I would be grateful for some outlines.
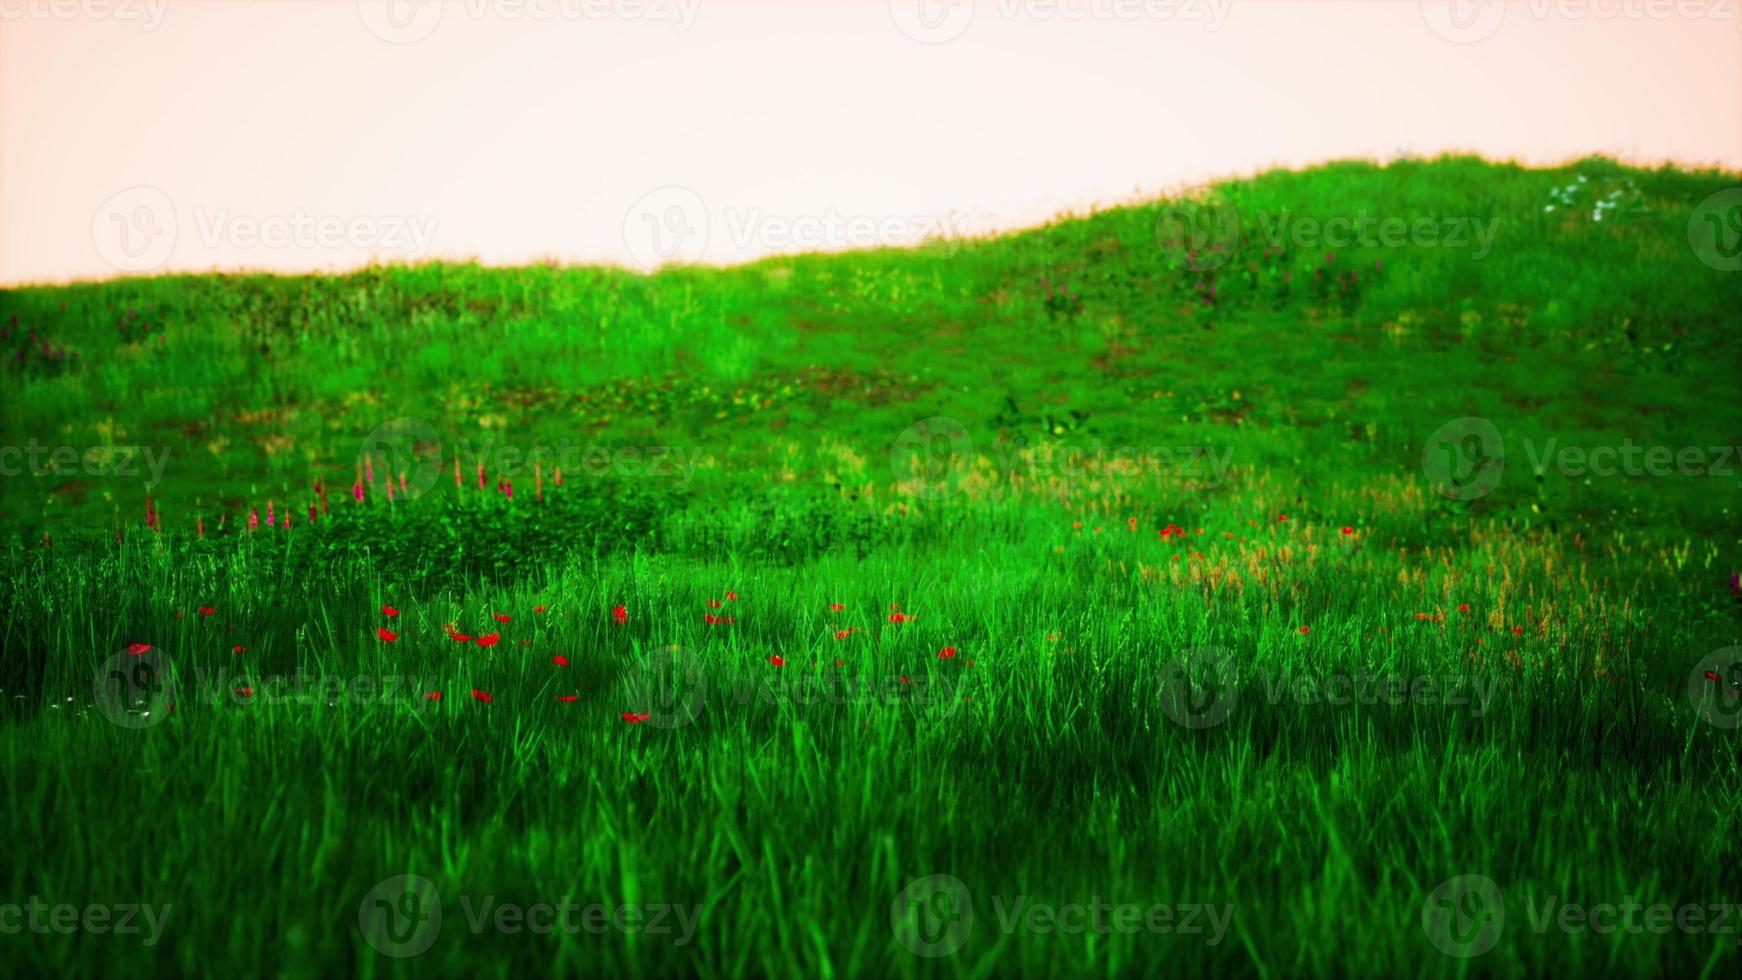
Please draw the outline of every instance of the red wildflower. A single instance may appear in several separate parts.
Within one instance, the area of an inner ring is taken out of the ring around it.
[[[551,662],[557,666],[561,667],[565,667],[569,666],[569,661],[565,656],[559,655],[552,658]]]
[[[243,653],[245,649],[242,645],[237,645],[233,647],[232,654],[238,654]]]
[[[1346,536],[1353,535],[1355,532],[1352,527],[1345,526],[1342,530],[1341,533]]]
[[[442,693],[439,691],[432,691],[427,694],[426,698],[431,701],[440,701],[442,698]]]
[[[559,702],[566,703],[572,703],[578,700],[578,695],[557,695],[556,698]]]
[[[462,643],[466,643],[471,642],[473,638],[471,636],[459,633],[450,628],[448,634],[451,640]]]
[[[1280,523],[1286,523],[1289,519],[1288,515],[1284,514],[1278,515],[1277,521]]]
[[[1524,631],[1524,626],[1515,626],[1513,629],[1513,633],[1516,635],[1521,635]]]
[[[783,667],[786,663],[783,657],[777,655],[773,655],[768,658],[768,662],[775,667]]]
[[[896,612],[889,617],[889,622],[896,623],[903,623],[909,621],[910,617],[903,613]]]
[[[507,614],[494,613],[493,615],[495,620],[500,623],[505,624],[510,623],[510,616]]]
[[[706,605],[711,608],[722,608],[723,604],[721,601],[710,599],[706,601]]]
[[[838,659],[833,664],[838,667],[844,666],[844,660]]]
[[[843,630],[835,633],[834,635],[837,640],[848,638],[852,630]]]
[[[940,659],[954,659],[957,655],[957,650],[953,647],[945,647],[940,650],[938,655]]]
[[[1470,609],[1469,603],[1464,603],[1457,606],[1457,611],[1461,613],[1468,613]]]
[[[626,624],[628,618],[627,613],[626,606],[622,605],[618,605],[612,609],[611,614],[615,623],[619,625]]]
[[[1722,677],[1715,671],[1705,671],[1705,677],[1712,682],[1722,682]]]
[[[843,611],[845,608],[844,604],[838,603],[831,603],[829,607],[830,611]]]
[[[397,634],[392,631],[385,628],[378,628],[377,633],[379,639],[385,642],[396,642],[398,638]]]
[[[381,607],[381,613],[389,617],[395,617],[399,615],[399,610],[396,608],[389,605],[385,605]]]
[[[479,636],[476,640],[477,645],[484,647],[491,647],[497,644],[500,639],[500,633],[492,633],[485,635]]]
[[[1302,635],[1306,635],[1310,633],[1310,626],[1302,625],[1304,626],[1299,627],[1299,631]]]
[[[208,606],[203,606],[198,609],[199,616],[208,617],[215,614],[215,608]]]
[[[235,689],[235,693],[238,697],[245,698],[249,698],[253,696],[255,690],[251,687],[243,687]]]
[[[535,614],[543,614],[547,611],[548,607],[547,605],[536,605],[534,609]]]
[[[636,714],[627,712],[622,714],[622,719],[626,722],[632,724],[637,724],[647,720],[652,716],[649,714]]]
[[[472,698],[484,703],[491,703],[494,699],[486,692],[475,688],[471,693]]]
[[[726,591],[725,598],[730,601],[734,601],[739,598],[738,594],[733,591]]]

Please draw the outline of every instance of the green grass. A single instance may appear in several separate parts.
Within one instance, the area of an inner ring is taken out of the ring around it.
[[[151,495],[163,530],[147,529],[144,479],[55,471],[1,479],[0,801],[16,847],[0,869],[0,930],[7,902],[170,905],[160,937],[0,933],[0,950],[24,972],[78,975],[663,976],[1399,975],[1730,975],[1740,928],[1600,933],[1537,922],[1546,903],[1725,906],[1742,901],[1739,664],[1714,652],[1738,644],[1737,476],[1596,476],[1530,465],[1544,445],[1714,447],[1742,442],[1742,292],[1688,248],[1689,215],[1736,175],[1636,170],[1598,159],[1551,172],[1452,159],[1272,173],[1205,193],[1243,216],[1498,219],[1492,248],[1273,249],[1246,239],[1211,276],[1166,246],[1164,201],[980,242],[637,275],[592,269],[383,268],[340,277],[177,277],[0,292],[9,334],[0,445],[147,446],[169,455]],[[683,907],[693,934],[537,934],[470,924],[486,895],[498,903]],[[1067,934],[1008,917],[1020,895],[1031,905],[1213,906],[1227,913],[1224,933]],[[1459,501],[1436,493],[1422,456],[1441,424],[1468,415],[1494,422],[1508,462],[1493,492]],[[1491,878],[1503,895],[1504,924],[1492,948],[1468,959],[1441,951],[1423,921],[1438,886],[1463,874]],[[444,915],[420,956],[383,956],[358,924],[380,882],[410,873],[431,881]],[[932,886],[945,874],[972,896],[972,927],[950,930]],[[352,502],[359,453],[422,492],[388,503],[383,472]],[[647,474],[623,453],[652,445],[677,451],[679,471]],[[1339,704],[1314,695],[1358,678],[1369,696]],[[269,500],[292,528],[246,530]],[[563,446],[608,452],[611,466],[576,465]],[[916,956],[915,929],[960,948]],[[307,523],[321,482],[329,512]]]

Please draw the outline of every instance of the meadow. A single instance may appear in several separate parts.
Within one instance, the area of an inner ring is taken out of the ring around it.
[[[1739,176],[1586,160],[1546,170],[1460,157],[1279,171],[992,238],[639,275],[596,267],[384,266],[336,276],[173,276],[0,291],[0,788],[12,845],[0,867],[0,956],[22,974],[84,976],[1137,976],[1726,976],[1742,957],[1742,458],[1742,285],[1725,245],[1742,240]]]

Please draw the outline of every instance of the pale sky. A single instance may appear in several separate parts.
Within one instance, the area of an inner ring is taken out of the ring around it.
[[[125,272],[346,269],[375,259],[476,258],[498,265],[552,259],[646,267],[670,258],[723,263],[783,252],[909,243],[931,234],[1023,226],[1056,214],[1281,165],[1454,150],[1548,164],[1591,153],[1742,168],[1742,14],[1727,0],[871,0],[0,0],[0,284],[111,277]]]

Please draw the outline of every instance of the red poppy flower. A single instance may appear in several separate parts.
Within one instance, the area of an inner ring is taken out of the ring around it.
[[[245,648],[240,645],[235,645],[232,650],[232,654],[239,654],[244,652]]]
[[[1302,625],[1304,626],[1299,627],[1299,631],[1302,635],[1306,635],[1310,633],[1310,626]]]
[[[556,698],[559,702],[566,703],[572,703],[578,700],[578,695],[557,695]]]
[[[1515,626],[1513,629],[1513,633],[1516,635],[1521,635],[1524,631],[1524,626]]]
[[[706,601],[706,605],[711,608],[722,608],[723,604],[721,601],[710,599]]]
[[[628,618],[627,613],[626,606],[619,605],[612,609],[611,614],[616,624],[621,625],[626,624]]]
[[[898,679],[900,683],[905,684],[910,684],[911,682],[907,676],[899,676]]]
[[[783,667],[786,663],[783,657],[776,655],[768,657],[768,662],[775,667]]]
[[[381,613],[389,617],[395,617],[400,614],[398,609],[389,605],[385,605],[381,607]]]
[[[397,634],[392,631],[385,628],[378,628],[377,633],[379,639],[385,642],[396,642],[398,638]]]
[[[459,633],[450,629],[448,634],[451,640],[462,643],[467,643],[471,642],[473,638],[468,635]]]
[[[894,623],[903,623],[909,621],[910,617],[905,614],[897,612],[893,614],[889,617],[889,622]]]
[[[852,630],[843,630],[835,633],[834,635],[837,640],[848,638]]]
[[[490,703],[494,700],[488,693],[478,689],[474,689],[471,693],[472,698],[484,703]]]
[[[833,664],[838,667],[844,666],[844,660],[838,659]]]
[[[547,605],[536,605],[534,609],[535,614],[543,614],[547,611],[548,607]]]
[[[730,601],[734,601],[739,598],[738,594],[732,591],[728,591],[725,595],[725,598]]]
[[[510,616],[507,614],[494,613],[493,615],[495,620],[500,623],[505,624],[510,623]]]
[[[637,724],[647,720],[652,716],[649,714],[636,714],[627,712],[622,714],[622,719],[626,722],[632,724]]]
[[[238,697],[249,698],[253,696],[255,690],[251,687],[243,687],[235,689],[235,693]]]
[[[1715,682],[1721,682],[1722,679],[1719,673],[1712,671],[1705,671],[1705,677],[1709,680]]]
[[[203,606],[198,609],[199,616],[208,617],[215,614],[215,608],[208,606]]]
[[[431,701],[440,701],[442,698],[442,693],[439,691],[432,691],[427,694],[426,698]]]
[[[1288,517],[1285,513],[1278,516],[1277,520],[1279,523],[1286,522],[1290,519]]]
[[[889,611],[897,611],[901,608],[899,604],[893,603],[889,605]]]
[[[565,667],[569,666],[569,661],[565,656],[559,655],[552,658],[551,662],[555,665],[561,667]]]
[[[831,603],[829,607],[830,611],[843,611],[845,608],[844,604],[838,603]]]
[[[1352,527],[1345,526],[1342,530],[1341,533],[1346,536],[1353,535],[1355,532]]]
[[[485,635],[479,636],[476,640],[477,645],[484,647],[491,647],[497,644],[500,639],[500,633],[492,633]]]
[[[1469,603],[1464,603],[1457,606],[1457,611],[1461,613],[1468,613],[1470,609]]]
[[[954,659],[957,655],[957,650],[953,647],[945,647],[940,650],[938,655],[940,659]]]

